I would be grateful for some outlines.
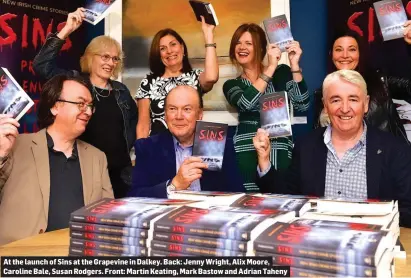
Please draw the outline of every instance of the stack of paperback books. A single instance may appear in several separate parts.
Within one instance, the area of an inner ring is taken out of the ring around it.
[[[241,208],[217,207],[206,209],[183,206],[163,216],[154,223],[153,234],[153,239],[150,245],[152,256],[169,256],[178,254],[182,256],[190,255],[201,256],[253,256],[254,254],[252,242],[262,231],[272,224],[278,221],[282,221],[287,222],[295,218],[295,212],[291,211],[287,212],[283,211],[267,210],[253,210]]]
[[[122,199],[103,199],[80,209],[71,214],[70,229],[70,242],[69,255],[92,256],[147,256],[149,252],[148,248],[153,225],[155,221],[165,214],[174,210],[180,206],[189,204],[194,205],[199,202],[194,201],[142,198],[126,198]]]
[[[357,224],[339,222],[297,219],[289,223],[275,223],[262,232],[254,241],[255,256],[272,256],[274,265],[282,265],[291,266],[292,276],[319,276],[323,277],[338,276],[363,277],[392,277],[393,252],[394,246],[389,232],[381,230],[381,226],[364,224]]]

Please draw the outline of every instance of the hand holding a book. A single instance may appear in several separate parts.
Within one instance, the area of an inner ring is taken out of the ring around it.
[[[204,36],[205,43],[208,44],[214,43],[214,33],[215,26],[211,24],[207,24],[203,16],[201,16],[202,28],[202,29]]]
[[[258,164],[261,171],[265,171],[269,166],[270,164],[269,155],[271,150],[271,146],[269,136],[269,134],[265,129],[259,128],[256,134],[253,138],[253,143],[255,148],[257,152],[258,160]]]
[[[66,24],[63,28],[58,34],[58,38],[64,39],[66,38],[72,33],[80,27],[85,17],[84,8],[80,7],[75,11],[71,13],[69,13],[67,19]]]
[[[405,22],[404,27],[405,27],[404,32],[404,39],[407,44],[411,44],[411,20],[409,20]]]
[[[292,41],[285,47],[288,54],[289,62],[290,60],[290,65],[292,70],[299,70],[299,61],[302,54],[302,50],[298,41]]]
[[[185,159],[181,165],[176,175],[173,179],[171,183],[175,186],[177,190],[184,190],[188,188],[191,184],[194,181],[201,178],[202,174],[202,169],[206,169],[208,167],[206,163],[203,163],[201,157],[192,157],[192,156]]]
[[[279,47],[275,44],[269,44],[267,47],[268,65],[274,67],[274,69],[276,68],[281,57],[281,51]]]
[[[18,135],[18,129],[16,129],[20,126],[17,120],[13,118],[12,119],[12,115],[0,114],[0,157],[4,157],[3,158],[8,156],[14,144],[15,140]]]

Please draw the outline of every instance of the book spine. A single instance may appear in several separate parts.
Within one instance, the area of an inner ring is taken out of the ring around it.
[[[93,233],[74,231],[70,231],[70,236],[71,238],[75,238],[89,240],[105,242],[125,245],[136,246],[146,247],[147,243],[147,239],[143,238],[134,237],[130,237],[118,235],[112,235]]]
[[[247,241],[239,241],[227,239],[216,238],[196,236],[183,234],[163,233],[157,232],[153,232],[153,239],[155,240],[164,241],[181,244],[186,244],[198,246],[202,246],[211,248],[224,249],[236,251],[247,251]]]
[[[70,246],[73,247],[83,248],[97,250],[112,252],[120,254],[129,254],[137,256],[146,256],[147,254],[147,248],[136,246],[123,245],[103,242],[89,240],[75,239],[72,238],[70,242]]]
[[[273,264],[278,265],[295,267],[299,268],[316,270],[331,273],[335,273],[341,275],[347,276],[364,277],[375,277],[377,274],[375,267],[370,267],[358,265],[350,264],[346,264],[335,262],[327,261],[312,259],[301,257],[281,255],[277,254],[264,253],[256,252],[256,256],[269,256],[273,258]]]
[[[71,222],[69,226],[70,230],[73,231],[85,232],[103,234],[115,235],[124,236],[144,238],[148,238],[148,230],[144,229],[140,229],[128,227],[113,226],[93,224],[77,222]]]
[[[245,253],[231,250],[218,249],[201,247],[195,246],[193,245],[179,244],[154,240],[152,240],[150,246],[154,250],[159,250],[171,252],[175,253],[179,253],[195,255],[202,256],[245,256]]]
[[[291,277],[312,277],[323,278],[334,277],[338,277],[339,275],[334,273],[330,273],[318,271],[307,269],[292,267],[291,266],[290,271]]]
[[[369,266],[375,266],[375,257],[364,254],[356,254],[352,256],[345,251],[337,252],[307,248],[306,247],[287,244],[277,244],[273,242],[265,243],[254,241],[254,248],[256,252],[274,253],[277,254],[293,256],[316,259],[317,260],[334,261],[332,262],[348,263],[359,264]]]
[[[105,251],[92,249],[85,248],[79,247],[70,247],[69,250],[69,256],[116,256],[114,257],[123,256],[133,256],[135,255],[128,254],[124,254],[112,252]]]

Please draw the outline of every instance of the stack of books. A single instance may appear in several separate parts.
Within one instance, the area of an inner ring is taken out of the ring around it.
[[[275,223],[262,232],[254,241],[255,256],[272,256],[274,265],[282,265],[291,266],[291,276],[319,276],[323,277],[338,276],[363,277],[391,277],[392,272],[393,252],[394,245],[388,231],[381,231],[381,227],[377,225],[359,224],[353,225],[349,223],[299,219],[289,223]]]
[[[146,198],[137,198],[111,199],[106,198],[82,208],[72,213],[69,225],[70,231],[70,239],[69,254],[75,256],[146,256],[150,253],[148,249],[152,231],[153,223],[164,215],[176,209],[180,206],[189,204],[194,205],[199,202],[193,201]]]
[[[182,256],[190,255],[201,256],[253,256],[254,254],[252,242],[260,233],[272,224],[278,221],[287,222],[295,218],[295,211],[253,210],[241,208],[219,207],[215,207],[208,209],[197,208],[189,206],[183,206],[163,216],[154,223],[153,234],[153,239],[150,244],[151,252],[151,256],[169,256],[178,254]]]

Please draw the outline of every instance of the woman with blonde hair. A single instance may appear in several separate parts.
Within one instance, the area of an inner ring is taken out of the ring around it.
[[[241,71],[241,75],[234,79],[227,80],[223,86],[224,95],[229,103],[237,109],[239,122],[233,139],[237,156],[237,161],[245,182],[244,186],[248,192],[260,191],[256,184],[257,154],[254,148],[252,139],[260,125],[260,114],[259,99],[264,94],[269,94],[281,91],[286,91],[295,112],[300,113],[307,113],[309,105],[309,96],[299,63],[302,52],[298,42],[292,41],[286,48],[291,68],[285,64],[277,65],[282,53],[276,44],[267,44],[266,34],[261,27],[253,23],[247,23],[239,26],[232,36],[229,53],[230,59]],[[291,154],[293,146],[292,136],[272,139],[271,146],[270,161],[275,169],[286,169],[291,161]],[[263,59],[267,55],[268,60],[267,64],[263,65]]]
[[[120,176],[130,170],[131,162],[129,153],[136,139],[137,107],[128,89],[123,83],[115,81],[122,69],[123,61],[123,55],[120,44],[112,38],[107,36],[100,36],[93,39],[89,44],[80,60],[81,72],[88,76],[93,86],[92,93],[96,109],[87,126],[86,130],[80,138],[103,151],[107,157],[109,173],[115,197],[118,198],[126,196],[128,189],[126,182]],[[79,8],[74,12],[69,14],[65,26],[59,33],[49,35],[43,47],[34,59],[33,66],[36,73],[47,79],[68,70],[57,68],[55,61],[67,37],[80,27],[85,17],[84,8]],[[76,103],[68,99],[66,105],[72,105]]]

